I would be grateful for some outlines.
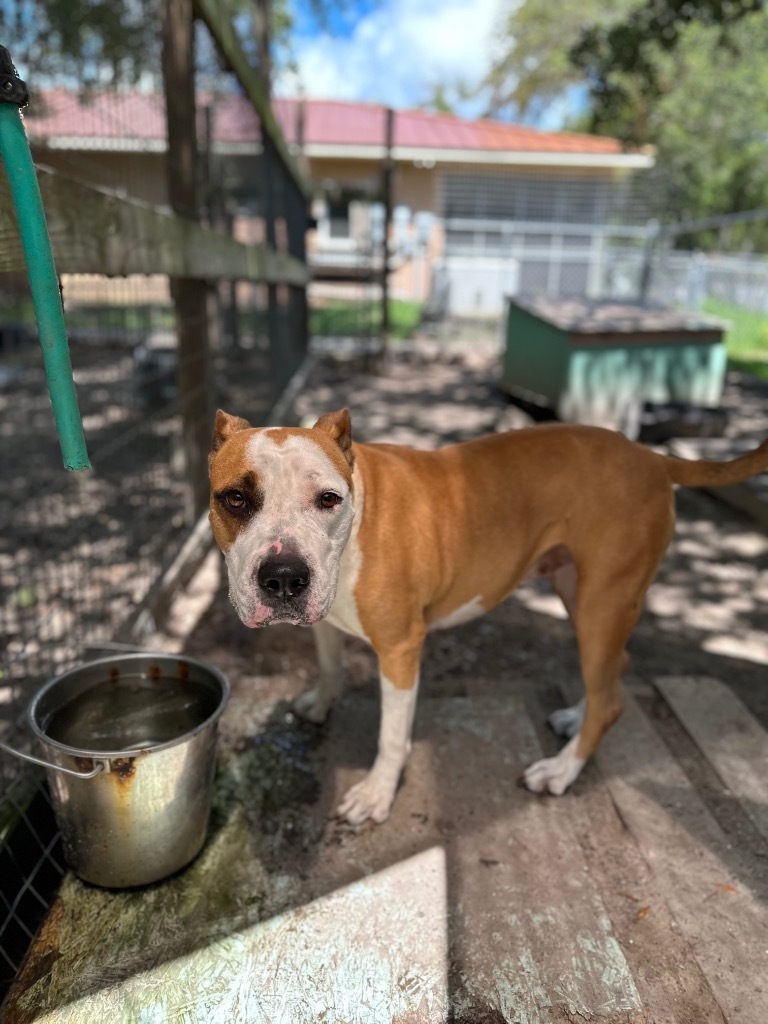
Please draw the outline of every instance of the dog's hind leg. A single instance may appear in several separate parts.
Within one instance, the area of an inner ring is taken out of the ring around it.
[[[296,713],[307,720],[319,723],[325,720],[329,711],[342,689],[343,679],[342,671],[343,633],[326,621],[320,621],[314,625],[313,630],[318,660],[319,674],[317,685],[299,696],[294,702],[293,707]]]
[[[576,603],[578,584],[578,573],[575,565],[572,561],[559,567],[551,573],[550,578],[553,588],[561,599],[571,622],[575,626]],[[546,721],[557,735],[570,739],[577,734],[583,722],[585,705],[585,699],[581,698],[575,705],[559,709],[551,713]]]
[[[586,704],[586,698],[582,697],[576,704],[556,710],[548,716],[547,721],[555,734],[569,740],[578,733],[583,723]]]
[[[572,784],[608,729],[621,715],[620,679],[628,663],[625,645],[639,617],[645,592],[652,576],[647,564],[640,566],[613,567],[609,579],[594,578],[580,582],[574,618],[585,687],[585,704],[583,721],[575,734],[556,756],[533,763],[524,774],[525,785],[533,791],[560,795]]]

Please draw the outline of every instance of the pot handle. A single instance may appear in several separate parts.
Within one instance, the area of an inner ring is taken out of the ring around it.
[[[83,779],[89,779],[94,777],[103,771],[110,772],[110,765],[108,760],[92,758],[94,765],[93,771],[85,772],[81,772],[60,766],[17,750],[0,741],[0,749],[4,750],[9,753],[22,759],[40,766],[64,773],[68,775]]]

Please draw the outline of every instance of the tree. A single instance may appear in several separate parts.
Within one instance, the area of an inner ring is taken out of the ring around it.
[[[489,72],[480,89],[489,96],[488,112],[496,115],[505,113],[523,119],[537,120],[550,103],[561,98],[567,86],[583,84],[585,74],[570,60],[570,51],[579,41],[585,26],[607,27],[619,21],[630,12],[637,0],[582,0],[578,3],[563,4],[540,0],[525,0],[511,4],[511,10],[502,19],[496,53]]]
[[[709,34],[704,43],[711,48],[712,41],[735,56],[744,51],[735,42],[735,35],[730,29],[748,15],[763,14],[763,0],[647,0],[633,8],[623,20],[610,25],[593,24],[585,28],[569,55],[574,66],[584,71],[591,85],[594,112],[597,123],[602,114],[611,119],[628,98],[622,79],[632,79],[635,91],[650,99],[661,96],[665,90],[658,59],[664,54],[672,54],[682,46],[696,26],[717,29],[716,34]]]
[[[509,84],[508,93],[524,110],[563,94],[573,83],[582,83],[585,113],[569,126],[617,137],[631,146],[653,145],[657,154],[655,170],[640,176],[654,214],[664,221],[677,221],[768,206],[768,65],[763,56],[768,46],[768,20],[761,4],[748,0],[631,0],[630,5],[611,4],[578,26],[566,19],[559,34],[551,5],[544,0],[526,0],[508,22],[508,30],[517,36],[509,52],[518,77]],[[730,245],[749,243],[768,248],[768,230],[751,225],[730,230]],[[710,233],[681,241],[709,247],[724,240]]]
[[[0,40],[10,51],[16,65],[34,88],[57,82],[76,83],[82,87],[137,83],[145,73],[160,74],[160,31],[164,0],[0,0]],[[294,60],[291,45],[293,22],[288,0],[232,0],[231,4],[242,47],[268,83],[272,69],[290,68]],[[332,30],[330,13],[345,9],[351,0],[305,0],[305,4],[317,22]],[[197,62],[203,61],[203,70],[219,69],[213,43],[207,47],[198,47]]]
[[[18,67],[23,69],[33,88],[36,82],[48,82],[61,77],[87,85],[111,81],[136,82],[146,67],[159,64],[159,0],[86,0],[0,0],[0,35]]]
[[[768,21],[761,5],[749,0],[700,0],[696,4],[679,0],[649,0],[625,21],[605,31],[588,28],[572,52],[574,64],[586,73],[590,84],[590,112],[586,127],[603,134],[614,135],[629,145],[654,144],[658,160],[646,183],[666,220],[686,220],[768,206],[768,69],[762,56],[768,43]],[[761,225],[731,229],[729,243],[768,246],[768,230]],[[680,241],[707,247],[725,240],[711,233]]]

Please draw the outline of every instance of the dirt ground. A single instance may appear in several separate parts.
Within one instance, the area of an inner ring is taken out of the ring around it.
[[[479,784],[471,769],[459,774],[456,793],[436,811],[426,803],[413,774],[428,767],[411,767],[387,826],[350,829],[330,817],[340,784],[358,779],[374,751],[377,715],[376,663],[366,645],[346,640],[347,689],[330,727],[298,726],[286,703],[310,685],[316,672],[311,632],[286,626],[251,632],[241,625],[230,605],[220,555],[213,552],[174,608],[158,644],[215,663],[230,678],[234,697],[222,723],[225,737],[241,737],[252,708],[283,700],[260,742],[298,753],[308,766],[308,790],[265,815],[266,804],[260,803],[258,828],[263,855],[281,877],[298,877],[301,903],[384,867],[434,841],[447,843],[456,892],[465,887],[493,915],[500,888],[487,885],[488,873],[504,861],[503,847],[475,850],[461,837],[474,835],[489,795],[467,792]],[[702,492],[681,491],[678,496],[678,530],[629,646],[631,662],[625,683],[667,755],[671,754],[723,835],[722,857],[757,900],[768,901],[768,862],[765,840],[660,695],[656,682],[662,677],[707,677],[724,682],[768,729],[768,536],[741,514]],[[704,1024],[749,1020],[720,1006],[670,907],[673,903],[639,851],[643,829],[630,828],[601,781],[599,769],[589,765],[563,804],[558,821],[570,820],[586,870],[599,892],[643,1003],[642,1015],[591,1015],[583,1019]],[[354,360],[321,362],[297,406],[303,423],[341,405],[350,405],[356,438],[381,439],[429,447],[529,423],[529,416],[498,392],[498,353],[490,344],[479,350],[397,358],[385,375],[372,375]],[[481,698],[487,710],[491,698],[523,702],[544,753],[553,753],[559,744],[543,723],[579,679],[575,642],[560,602],[542,585],[527,585],[480,621],[427,638],[419,709],[456,706],[455,698]],[[462,977],[451,977],[453,1005],[466,1007],[461,1024],[505,1020],[491,1004],[462,1003]],[[470,963],[473,955],[461,923],[453,919],[452,962]],[[549,893],[532,894],[546,904]],[[747,982],[755,972],[744,963]],[[521,798],[504,789],[511,803]],[[417,716],[417,737],[425,722]]]

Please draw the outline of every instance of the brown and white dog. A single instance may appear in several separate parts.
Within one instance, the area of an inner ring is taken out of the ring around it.
[[[621,713],[620,678],[627,664],[625,646],[674,529],[674,485],[710,486],[735,484],[768,468],[768,442],[732,462],[683,461],[661,455],[606,429],[550,424],[487,437],[429,452],[383,444],[353,444],[347,409],[322,416],[312,428],[252,428],[246,420],[218,412],[210,461],[210,520],[217,543],[225,554],[232,603],[244,624],[254,628],[280,622],[315,626],[319,663],[319,684],[296,701],[297,712],[318,723],[326,716],[340,688],[342,632],[367,640],[378,656],[382,701],[378,752],[371,771],[342,800],[337,813],[351,823],[386,820],[410,746],[422,647],[427,632],[467,622],[503,601],[526,576],[548,576],[563,602],[576,632],[586,700],[551,717],[554,728],[570,739],[557,755],[532,764],[523,776],[529,790],[561,795],[576,778],[603,735]]]

